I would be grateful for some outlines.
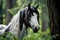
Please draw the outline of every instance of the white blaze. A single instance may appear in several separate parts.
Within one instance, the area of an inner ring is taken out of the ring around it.
[[[30,24],[32,27],[33,30],[34,28],[39,26],[37,18],[37,14],[35,13],[33,13],[33,17],[32,15],[30,19]]]

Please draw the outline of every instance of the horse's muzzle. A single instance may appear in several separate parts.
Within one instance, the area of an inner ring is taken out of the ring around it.
[[[39,29],[39,27],[35,27],[34,31],[33,29],[34,33],[37,33]]]

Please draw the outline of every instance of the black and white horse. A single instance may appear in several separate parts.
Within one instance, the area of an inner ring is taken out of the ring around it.
[[[29,4],[27,5],[29,6],[23,9],[18,11],[18,13],[13,17],[11,21],[8,25],[6,30],[4,31],[7,32],[8,31],[16,35],[19,39],[20,40],[22,40],[21,36],[24,37],[22,36],[25,32],[23,31],[27,31],[28,26],[29,27],[34,31],[32,32],[37,33],[39,29],[39,13],[37,9],[38,8],[38,4],[36,7],[31,7],[31,5]]]

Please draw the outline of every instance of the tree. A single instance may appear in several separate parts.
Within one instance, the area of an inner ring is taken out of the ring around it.
[[[7,10],[13,8],[16,3],[16,0],[7,0]],[[11,21],[12,15],[11,13],[7,11],[6,14],[6,24],[7,24]]]
[[[2,24],[3,20],[3,9],[2,8],[3,4],[3,0],[0,0],[0,24]]]
[[[42,20],[41,19],[42,25],[42,32],[45,32],[48,26],[49,26],[48,23],[49,19],[48,21],[48,11],[47,4],[47,0],[40,0],[41,2],[40,1],[41,6],[40,7],[42,6],[41,10],[42,10],[41,14],[41,18]]]
[[[46,3],[43,4],[46,5],[42,7],[42,11],[41,15],[42,19],[41,17],[42,21],[42,32],[46,31],[46,29],[48,26],[48,18],[47,14],[48,16],[47,9]]]
[[[52,40],[56,40],[60,39],[59,35],[60,37],[60,1],[58,0],[48,0],[48,6],[49,14],[50,24],[50,28],[51,32]]]

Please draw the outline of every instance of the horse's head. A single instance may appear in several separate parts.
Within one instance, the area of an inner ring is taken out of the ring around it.
[[[29,25],[35,33],[38,32],[39,28],[39,13],[37,9],[38,8],[38,4],[36,7],[31,7],[30,3],[28,6],[28,14],[27,12],[28,16],[27,14],[28,18],[27,17],[28,23]],[[29,21],[28,19],[29,17]]]

